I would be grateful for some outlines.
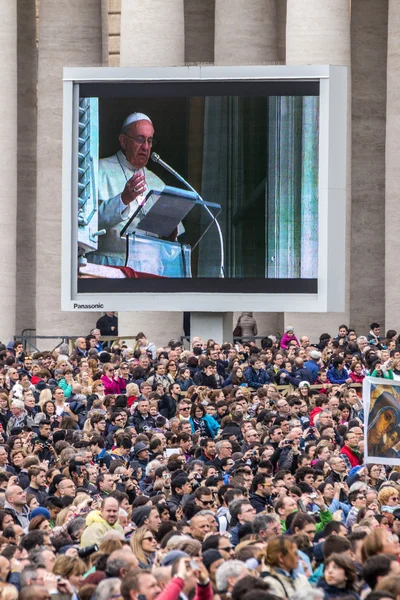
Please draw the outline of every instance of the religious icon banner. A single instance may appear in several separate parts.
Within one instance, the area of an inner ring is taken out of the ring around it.
[[[389,465],[400,465],[400,380],[393,380],[381,378],[366,377],[363,382],[364,424],[365,437],[364,435],[365,462]]]

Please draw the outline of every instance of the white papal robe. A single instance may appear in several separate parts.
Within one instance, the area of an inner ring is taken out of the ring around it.
[[[126,239],[120,237],[120,233],[126,223],[151,189],[160,190],[165,188],[164,182],[147,168],[142,169],[145,173],[146,187],[145,192],[127,206],[122,202],[121,195],[127,182],[138,170],[129,163],[121,150],[116,155],[99,160],[98,188],[99,208],[98,223],[99,229],[106,229],[106,234],[98,237],[98,250],[86,255],[88,261],[97,264],[115,266],[124,266],[126,255]],[[154,202],[150,198],[143,209],[144,213],[148,212]],[[139,222],[139,218],[135,218],[130,229],[134,229]]]

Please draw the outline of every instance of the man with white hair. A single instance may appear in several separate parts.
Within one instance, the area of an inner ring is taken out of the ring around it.
[[[244,562],[237,560],[228,560],[217,569],[216,574],[216,586],[219,593],[224,593],[230,595],[236,583],[241,579],[250,574]]]
[[[120,592],[121,590],[121,580],[117,577],[110,577],[105,579],[98,584],[95,595],[96,600],[108,600],[111,598],[116,598],[121,596]]]
[[[120,238],[120,233],[127,222],[144,200],[149,190],[162,190],[165,186],[161,179],[146,168],[153,147],[154,128],[150,118],[142,113],[132,113],[124,120],[119,137],[119,141],[121,148],[115,155],[100,160],[99,165],[98,195],[99,199],[98,229],[105,229],[107,233],[98,238],[98,250],[87,255],[89,261],[96,264],[116,266],[125,266],[126,245],[125,240]],[[141,221],[137,217],[132,224],[133,229]],[[146,205],[145,212],[151,208],[151,199]]]
[[[14,399],[11,404],[11,411],[12,415],[8,422],[7,427],[7,434],[10,435],[11,430],[16,427],[23,427],[27,425],[28,415],[25,409],[24,402],[21,400]]]

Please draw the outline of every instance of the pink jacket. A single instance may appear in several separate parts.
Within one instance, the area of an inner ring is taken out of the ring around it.
[[[287,349],[288,347],[289,342],[294,341],[292,340],[296,341],[297,346],[300,346],[299,342],[297,338],[294,334],[291,336],[290,336],[286,333],[285,333],[282,338],[280,343],[280,347],[283,349]]]
[[[184,587],[184,581],[177,577],[173,577],[160,594],[156,598],[156,600],[178,600],[179,595],[182,591]],[[212,600],[213,596],[212,588],[210,582],[206,585],[196,585],[196,593],[192,600]]]
[[[104,384],[105,388],[105,395],[112,394],[121,394],[125,392],[126,388],[126,383],[125,379],[121,377],[116,381],[112,379],[105,375],[101,375],[101,379]]]

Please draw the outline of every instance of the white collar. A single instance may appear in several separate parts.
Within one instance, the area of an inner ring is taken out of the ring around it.
[[[132,172],[136,172],[138,169],[133,166],[126,158],[126,157],[121,149],[117,153],[117,157],[123,169],[126,169]]]

